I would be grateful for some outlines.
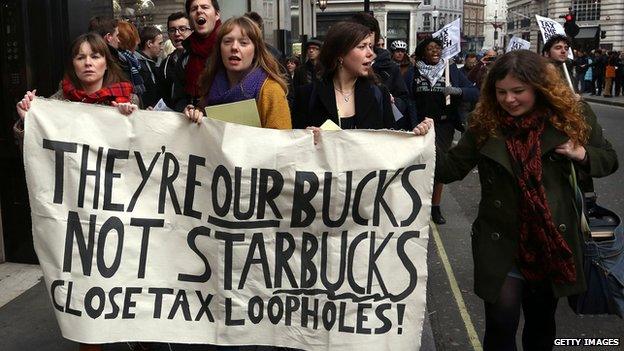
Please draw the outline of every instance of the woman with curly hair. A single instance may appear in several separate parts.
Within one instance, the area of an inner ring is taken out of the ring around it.
[[[476,294],[484,300],[486,320],[484,350],[516,350],[515,339],[521,307],[525,321],[522,340],[524,350],[551,350],[556,333],[555,314],[558,298],[583,292],[586,288],[582,267],[579,212],[575,205],[575,191],[569,182],[572,166],[585,171],[593,177],[603,177],[615,172],[618,166],[617,156],[602,134],[602,129],[595,120],[584,120],[581,106],[554,66],[535,53],[522,50],[507,53],[494,63],[482,87],[481,98],[464,134],[458,144],[447,153],[440,151],[436,161],[436,181],[448,183],[462,179],[477,165],[482,191],[478,215],[472,227],[472,242]]]

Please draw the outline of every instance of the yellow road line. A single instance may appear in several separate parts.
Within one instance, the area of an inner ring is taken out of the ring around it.
[[[474,350],[479,351],[483,350],[480,340],[477,334],[464,301],[456,279],[455,278],[452,268],[444,247],[436,224],[430,223],[432,230],[432,234],[448,278],[453,295],[455,299],[467,332],[471,344]]]

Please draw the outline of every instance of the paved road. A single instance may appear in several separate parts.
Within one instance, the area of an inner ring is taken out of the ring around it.
[[[435,245],[433,238],[430,242],[429,267],[428,305],[434,337],[438,351],[480,349],[485,325],[482,301],[473,292],[473,267],[469,232],[471,223],[476,216],[480,189],[477,175],[476,171],[468,175],[464,181],[450,185],[445,190],[443,202],[443,211],[449,223],[437,228],[454,275],[449,279],[443,265],[440,248]],[[624,350],[624,321],[614,316],[577,316],[571,312],[565,299],[560,299],[557,313],[558,327],[558,337],[575,338],[620,338],[621,347],[611,347],[593,348],[597,350]],[[624,108],[620,107],[592,104],[607,137],[613,144],[621,160],[624,153],[624,138],[621,134],[624,123]],[[624,172],[621,168],[618,172],[606,178],[596,180],[595,185],[600,204],[614,210],[620,214],[624,214],[624,192],[621,187],[624,182]],[[451,280],[457,283],[459,294],[465,305],[464,313],[470,318],[461,318],[462,309],[458,308],[457,296],[453,294]],[[554,350],[566,350],[563,346]]]

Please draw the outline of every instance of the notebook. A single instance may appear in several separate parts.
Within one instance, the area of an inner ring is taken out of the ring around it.
[[[259,116],[255,99],[250,99],[241,101],[205,107],[206,117],[213,118],[222,121],[256,127],[261,127],[260,117]]]

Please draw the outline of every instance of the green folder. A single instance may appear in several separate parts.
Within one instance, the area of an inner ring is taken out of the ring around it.
[[[261,127],[261,124],[255,99],[250,99],[241,101],[205,107],[206,117],[213,118],[222,121],[256,127]]]

